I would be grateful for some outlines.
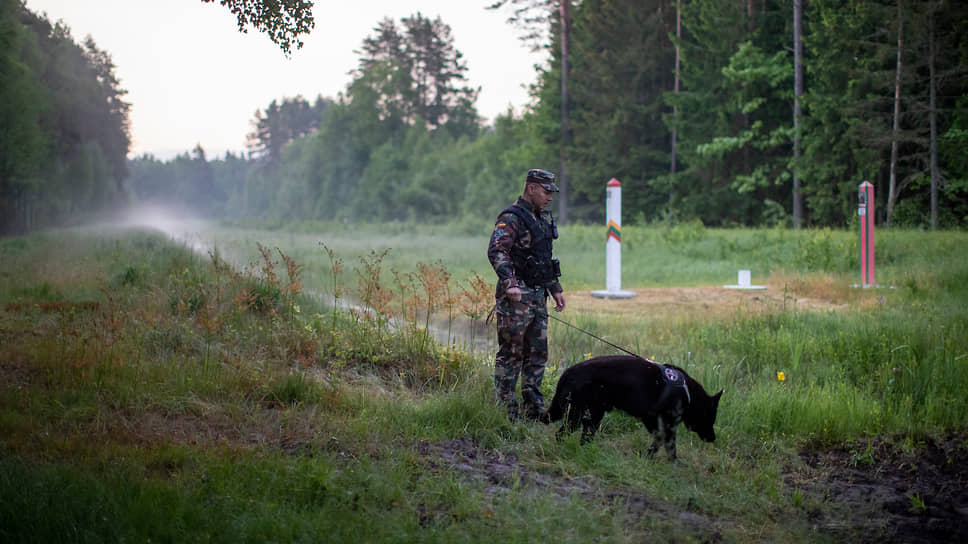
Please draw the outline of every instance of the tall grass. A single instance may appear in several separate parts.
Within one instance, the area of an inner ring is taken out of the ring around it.
[[[965,402],[959,394],[966,380],[968,263],[958,255],[968,241],[965,233],[880,230],[877,237],[878,289],[858,289],[858,238],[854,231],[759,229],[738,230],[706,229],[699,222],[674,226],[630,226],[623,229],[623,288],[733,284],[737,268],[752,269],[755,283],[766,283],[773,292],[783,291],[783,305],[765,312],[740,305],[733,314],[698,317],[587,312],[573,305],[561,317],[632,351],[691,368],[713,388],[726,387],[737,403],[763,394],[766,406],[783,406],[772,400],[776,390],[793,395],[830,395],[826,402],[807,403],[807,422],[787,418],[802,436],[838,440],[857,433],[928,432],[965,425]],[[359,275],[362,301],[386,319],[407,314],[409,349],[421,353],[434,313],[449,327],[454,317],[454,292],[469,301],[467,285],[473,281],[477,309],[488,306],[486,279],[492,276],[484,254],[485,236],[461,235],[461,228],[402,225],[322,225],[326,232],[308,233],[321,225],[307,225],[302,234],[219,231],[216,238],[228,244],[251,244],[251,237],[269,235],[274,242],[291,244],[286,250],[310,263],[302,269],[327,281],[306,280],[309,289],[344,292],[351,273]],[[572,225],[563,228],[555,249],[563,261],[562,283],[569,292],[600,288],[604,283],[602,228]],[[616,352],[610,347],[570,327],[551,322],[551,374],[544,387],[552,394],[557,372],[591,354]],[[836,310],[802,310],[795,302],[799,296],[829,301]],[[345,269],[335,261],[336,248],[342,248],[345,262],[357,258],[363,266]],[[860,402],[877,417],[868,425],[852,406]],[[831,424],[830,417],[851,417],[852,424]],[[390,269],[395,283],[378,277],[382,269]],[[421,281],[433,283],[417,294]],[[375,292],[388,301],[375,304]],[[472,310],[470,315],[479,320],[481,310]],[[778,371],[788,378],[781,384],[777,378]],[[321,242],[329,253],[317,251]]]
[[[725,388],[714,446],[681,432],[683,467],[638,457],[650,444],[636,420],[610,413],[595,444],[580,447],[575,436],[558,443],[551,428],[509,423],[492,399],[491,353],[475,351],[467,335],[490,334],[482,326],[493,292],[482,237],[453,229],[342,226],[318,234],[220,230],[210,253],[203,256],[154,234],[52,233],[0,241],[0,500],[0,541],[284,541],[329,539],[341,541],[532,541],[536,535],[568,541],[815,540],[810,511],[826,506],[783,486],[780,475],[804,443],[829,444],[886,435],[912,438],[965,429],[968,376],[968,264],[956,256],[968,239],[960,233],[886,232],[878,236],[879,289],[855,289],[854,234],[832,231],[717,231],[695,224],[676,227],[625,227],[623,288],[731,284],[737,268],[748,268],[775,293],[828,300],[832,309],[808,310],[795,303],[756,306],[751,298],[722,312],[632,313],[570,305],[561,318],[644,355],[683,366],[711,391]],[[602,229],[564,227],[559,246],[568,292],[599,288],[604,283]],[[615,350],[569,327],[551,322],[551,364],[543,388],[550,397],[562,369],[588,356]],[[465,454],[434,454],[443,442],[470,439]]]

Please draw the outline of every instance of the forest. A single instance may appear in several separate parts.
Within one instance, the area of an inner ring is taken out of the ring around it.
[[[359,62],[343,92],[334,97],[281,96],[253,115],[246,152],[211,158],[201,146],[166,161],[150,155],[130,156],[129,109],[111,57],[89,36],[79,44],[70,29],[29,11],[20,0],[0,0],[0,232],[8,234],[77,223],[130,204],[169,204],[210,218],[268,223],[322,220],[485,224],[520,191],[526,169],[539,166],[560,173],[563,189],[554,209],[561,222],[602,223],[605,183],[612,177],[622,181],[625,224],[700,222],[715,227],[767,226],[848,228],[856,224],[857,186],[867,180],[875,186],[877,224],[888,227],[963,229],[968,225],[968,39],[968,4],[953,1],[717,0],[499,0],[480,3],[508,14],[524,43],[547,51],[546,63],[536,68],[529,107],[486,120],[474,108],[478,91],[467,84],[468,67],[445,20],[417,13],[399,20],[375,20],[372,32],[358,47]]]

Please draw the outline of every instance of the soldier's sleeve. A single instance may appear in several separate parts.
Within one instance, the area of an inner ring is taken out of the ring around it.
[[[499,216],[490,239],[487,252],[488,258],[500,281],[506,288],[518,284],[510,252],[517,238],[518,224],[517,217],[512,213],[506,213]]]
[[[563,292],[563,288],[559,282],[559,281],[555,280],[548,288],[549,292],[552,294],[557,294]]]

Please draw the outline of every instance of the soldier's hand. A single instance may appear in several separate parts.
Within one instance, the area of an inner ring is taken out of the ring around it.
[[[563,293],[557,293],[552,295],[555,302],[555,311],[560,312],[564,309],[566,305],[565,300]]]
[[[522,292],[520,288],[515,286],[516,287],[511,287],[506,290],[506,295],[508,299],[514,302],[520,302],[522,298]]]

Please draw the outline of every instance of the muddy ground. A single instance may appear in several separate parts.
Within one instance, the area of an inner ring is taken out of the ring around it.
[[[796,489],[804,496],[804,504],[818,504],[801,513],[820,541],[849,541],[854,543],[897,542],[916,544],[968,542],[968,438],[968,434],[904,447],[888,440],[879,440],[829,449],[805,450],[800,453],[801,463],[783,473],[783,484],[792,495]],[[682,527],[704,542],[723,542],[723,529],[743,521],[709,517],[652,497],[636,489],[604,487],[581,477],[567,477],[535,471],[521,464],[515,454],[478,448],[469,437],[436,443],[419,442],[417,448],[426,462],[442,470],[454,470],[468,480],[484,484],[487,494],[498,495],[508,493],[513,487],[532,486],[539,494],[565,498],[578,496],[592,503],[613,504],[619,500],[627,505],[629,518],[659,517]],[[435,513],[429,511],[424,513],[430,523]]]
[[[825,500],[832,508],[817,515],[817,524],[835,534],[850,535],[855,542],[894,542],[915,543],[968,542],[968,433],[912,444],[880,439],[844,445],[838,448],[809,450],[800,453],[806,468],[786,475],[786,483]]]

